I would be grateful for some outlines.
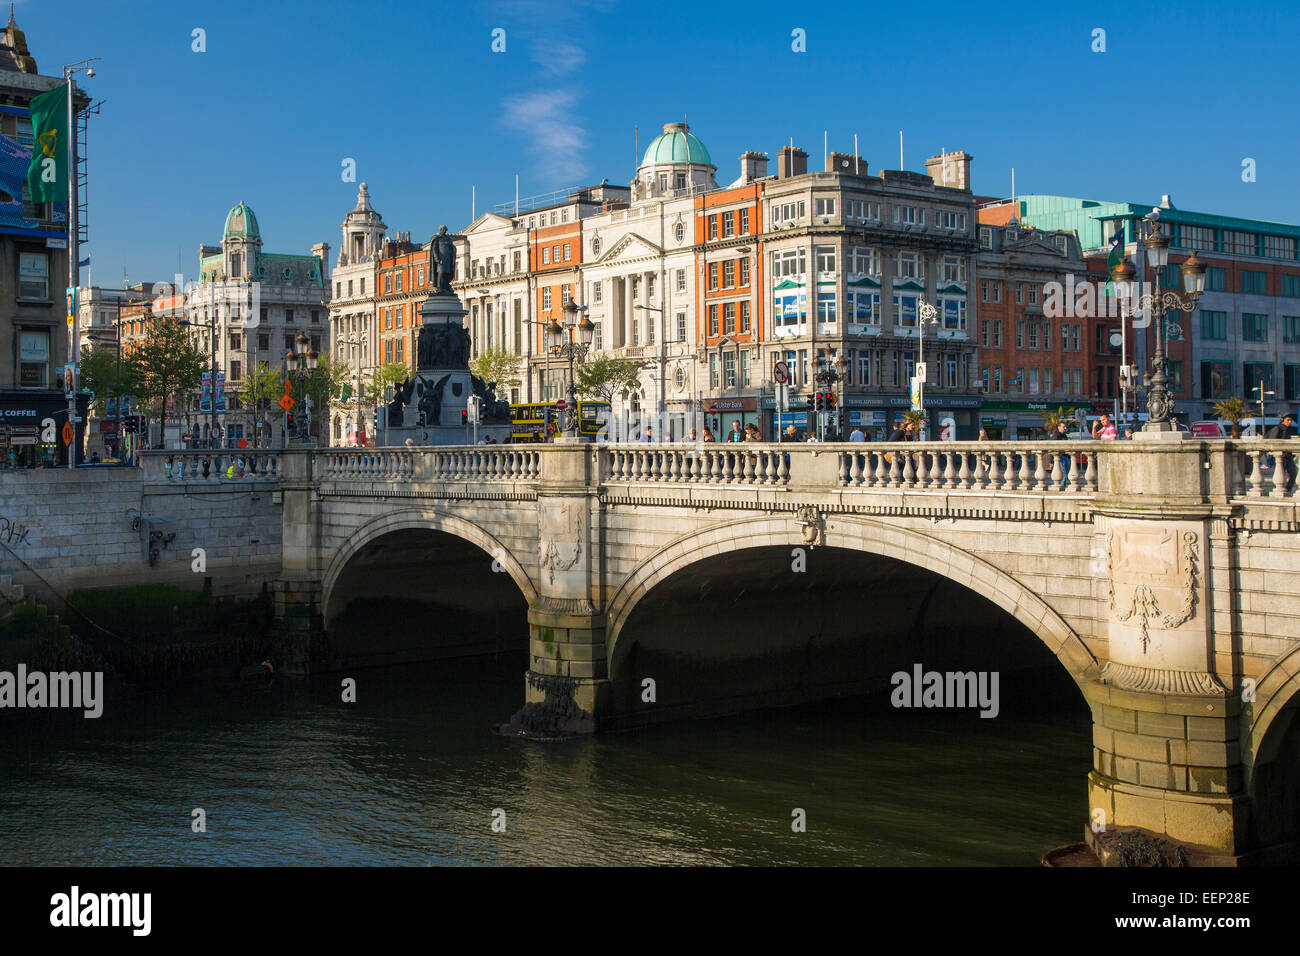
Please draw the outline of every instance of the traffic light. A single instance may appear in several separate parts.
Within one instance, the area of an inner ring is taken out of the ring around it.
[[[834,409],[837,403],[837,395],[832,392],[826,394],[827,408]]]
[[[464,409],[461,412],[462,425],[468,425],[469,420],[468,417],[468,410]]]
[[[294,418],[292,413],[288,413],[286,416],[286,422],[287,430],[292,431],[294,427]]]

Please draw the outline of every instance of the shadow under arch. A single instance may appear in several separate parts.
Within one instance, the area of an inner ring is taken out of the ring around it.
[[[1300,857],[1300,646],[1274,661],[1256,685],[1254,702],[1249,707],[1242,757],[1252,809],[1252,825],[1260,863],[1295,863]]]
[[[977,592],[1023,625],[1054,655],[1080,690],[1099,675],[1099,663],[1073,629],[1048,604],[1009,575],[972,554],[929,535],[873,519],[842,515],[827,515],[821,546],[877,555],[930,571]],[[607,668],[611,678],[619,672],[622,631],[641,600],[672,575],[700,561],[735,551],[768,547],[807,548],[801,532],[789,514],[747,519],[681,536],[645,560],[630,573],[610,600],[608,613]]]
[[[370,544],[387,535],[403,531],[430,531],[446,533],[474,545],[501,564],[513,581],[530,607],[536,602],[537,589],[521,563],[503,544],[478,526],[460,517],[436,508],[409,508],[385,514],[370,521],[356,529],[343,547],[339,548],[331,559],[322,580],[321,607],[327,625],[340,609],[332,607],[335,586],[350,562]]]

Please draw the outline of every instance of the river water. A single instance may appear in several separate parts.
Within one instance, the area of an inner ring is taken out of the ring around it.
[[[522,704],[524,657],[409,665],[356,672],[357,703],[342,703],[338,675],[318,676],[309,683],[170,693],[111,704],[101,720],[69,719],[56,728],[20,728],[0,712],[0,864],[134,865],[267,864],[696,864],[1037,865],[1043,851],[1079,839],[1085,820],[1091,729],[1082,700],[981,720],[974,711],[890,710],[887,701],[850,701],[667,726],[641,732],[543,744],[500,738],[489,731]],[[206,833],[190,828],[195,807],[206,813]],[[792,832],[794,809],[806,811],[806,832]],[[497,809],[504,811],[504,833],[491,828]]]

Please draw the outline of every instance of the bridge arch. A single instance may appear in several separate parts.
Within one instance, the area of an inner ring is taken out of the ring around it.
[[[474,523],[437,508],[410,508],[383,514],[358,527],[331,558],[322,580],[321,609],[327,614],[336,584],[351,560],[373,541],[391,533],[407,530],[423,530],[444,532],[477,546],[487,554],[499,560],[530,606],[536,602],[537,589],[524,567],[505,545]]]
[[[1080,638],[1050,605],[1003,571],[968,552],[931,536],[874,519],[830,514],[824,517],[823,546],[879,555],[934,572],[976,591],[1021,623],[1049,649],[1080,688],[1098,675],[1098,662]],[[789,514],[729,522],[680,537],[642,562],[630,573],[611,598],[608,613],[607,661],[611,675],[615,672],[620,634],[639,602],[660,583],[696,562],[731,552],[764,547],[806,547],[800,528]]]

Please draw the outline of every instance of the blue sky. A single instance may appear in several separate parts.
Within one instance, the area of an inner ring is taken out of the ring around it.
[[[351,157],[389,227],[424,240],[443,223],[456,230],[471,221],[471,186],[477,186],[478,213],[513,198],[516,172],[522,196],[604,179],[623,184],[634,175],[635,126],[642,149],[663,123],[686,118],[711,151],[723,185],[736,177],[743,149],[775,152],[792,138],[820,169],[823,129],[833,150],[852,151],[854,133],[872,172],[898,166],[898,130],[905,131],[905,167],[915,170],[942,147],[969,151],[976,193],[1007,195],[1014,165],[1017,191],[1156,203],[1164,192],[1182,209],[1300,223],[1294,47],[1300,34],[1297,5],[968,3],[913,5],[751,3],[653,5],[594,0],[579,3],[491,0],[479,3],[271,0],[212,3],[142,0],[127,5],[79,0],[22,0],[15,12],[43,75],[59,74],[61,64],[93,55],[103,58],[85,88],[104,105],[89,138],[92,278],[97,285],[170,278],[178,263],[193,278],[198,244],[218,242],[226,211],[242,199],[258,214],[267,252],[307,252],[314,241],[339,242],[339,224],[356,199],[356,184],[341,180],[342,161]],[[1242,160],[1256,160],[1257,181],[1242,182]],[[506,30],[506,53],[490,50],[495,28]],[[206,53],[192,52],[194,28],[206,30]],[[806,53],[791,51],[795,28],[806,30]],[[1092,52],[1094,28],[1105,29],[1106,52]]]

